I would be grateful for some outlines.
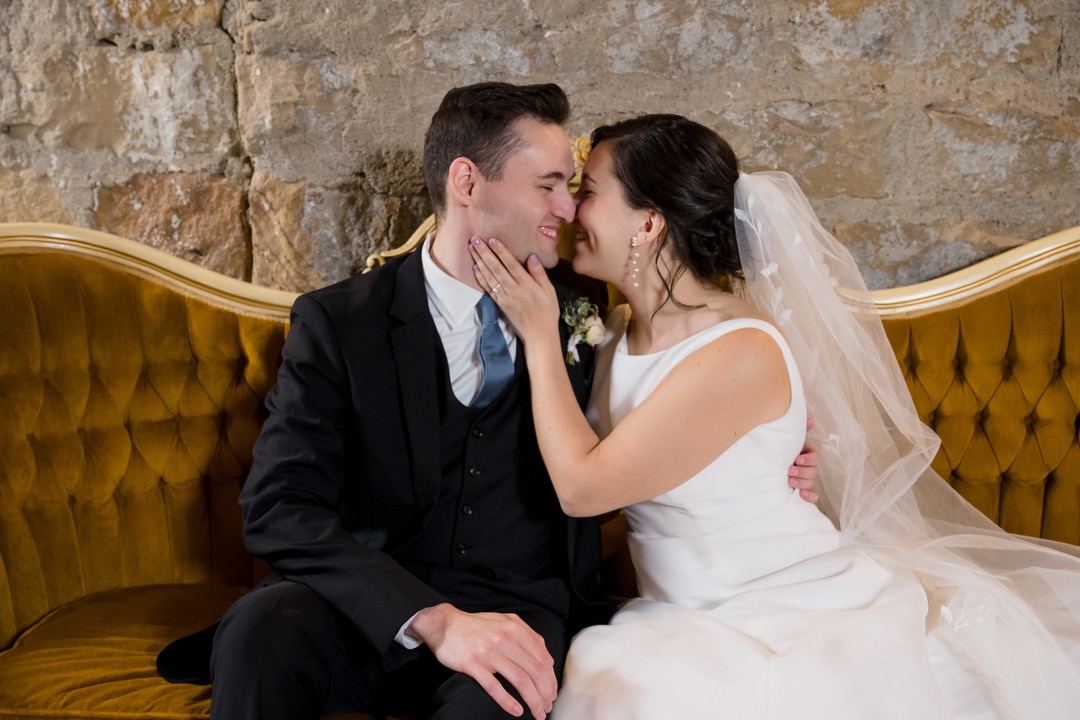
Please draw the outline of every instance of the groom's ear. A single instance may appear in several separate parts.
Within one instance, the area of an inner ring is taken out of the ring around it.
[[[480,176],[478,169],[472,161],[464,157],[459,157],[452,162],[449,169],[447,181],[447,195],[456,205],[468,207],[474,203],[477,182]]]

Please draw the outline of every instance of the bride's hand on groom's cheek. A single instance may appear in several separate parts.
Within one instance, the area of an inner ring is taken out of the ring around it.
[[[548,278],[545,270],[535,255],[530,255],[525,266],[521,265],[503,243],[494,238],[486,240],[472,238],[469,245],[474,263],[474,273],[480,287],[492,297],[504,315],[520,336],[529,336],[532,330],[542,331],[554,326],[560,312],[556,293]]]

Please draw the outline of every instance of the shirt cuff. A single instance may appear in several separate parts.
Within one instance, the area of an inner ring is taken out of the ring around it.
[[[419,610],[403,624],[396,635],[394,639],[398,644],[409,650],[414,649],[422,645],[423,641],[405,634],[407,629],[418,614],[419,614]]]

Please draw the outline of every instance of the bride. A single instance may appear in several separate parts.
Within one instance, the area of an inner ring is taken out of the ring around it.
[[[609,625],[585,629],[572,643],[554,716],[563,720],[679,717],[788,718],[1074,718],[1080,703],[1080,559],[998,530],[928,468],[938,441],[919,420],[851,255],[822,228],[796,184],[784,173],[741,174],[729,144],[704,126],[674,115],[643,116],[595,130],[579,193],[575,270],[613,284],[628,301],[608,314],[587,419],[577,407],[564,371],[558,326],[563,313],[536,257],[521,267],[497,240],[471,242],[477,276],[524,341],[538,440],[561,503],[570,515],[591,516],[624,507],[641,596],[622,606]],[[819,438],[821,507],[800,501],[787,484],[787,469],[803,446],[808,410],[824,434]],[[739,293],[723,290],[725,276]]]

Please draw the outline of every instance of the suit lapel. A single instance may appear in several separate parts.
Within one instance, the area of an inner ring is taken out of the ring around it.
[[[397,281],[389,314],[401,324],[391,330],[390,337],[411,452],[417,512],[423,526],[435,505],[441,476],[440,428],[438,404],[439,392],[436,341],[437,333],[429,312],[420,253],[416,252],[403,259],[397,271]]]

